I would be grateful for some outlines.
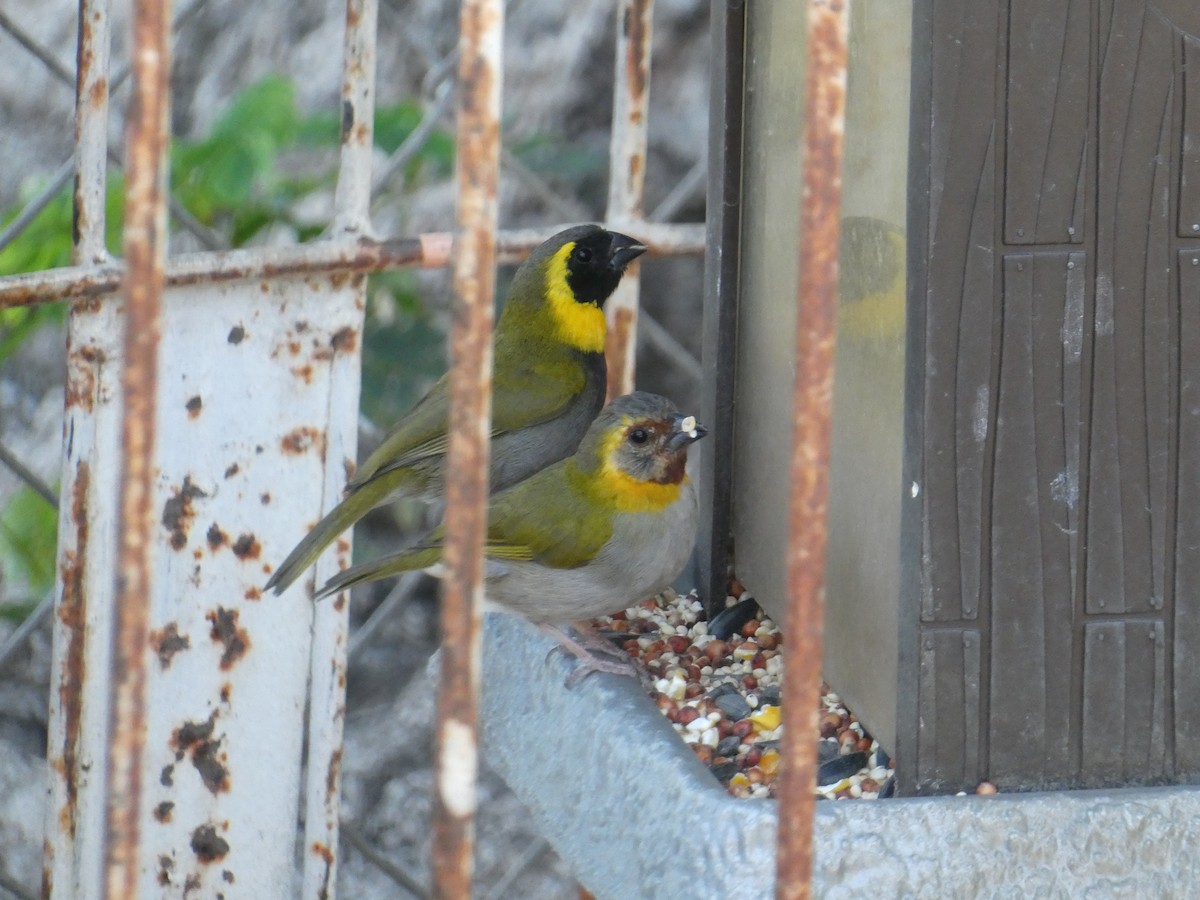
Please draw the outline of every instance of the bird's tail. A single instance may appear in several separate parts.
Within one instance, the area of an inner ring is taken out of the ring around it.
[[[440,561],[441,551],[440,547],[417,546],[369,562],[350,567],[333,576],[316,594],[314,599],[319,600],[357,585],[412,571],[427,569]]]
[[[374,492],[356,491],[349,495],[323,518],[293,550],[274,572],[264,588],[281,595],[298,577],[314,563],[326,547],[376,505],[377,496]]]

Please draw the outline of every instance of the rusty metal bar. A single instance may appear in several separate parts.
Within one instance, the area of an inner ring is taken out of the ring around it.
[[[483,546],[486,533],[492,357],[491,340],[495,279],[504,6],[502,0],[463,0],[460,23],[459,95],[457,136],[458,240],[454,255],[450,388],[451,404],[447,470],[445,527],[447,576],[443,582],[441,671],[436,741],[434,829],[434,896],[445,899],[470,897],[479,740],[478,719],[482,612]]]
[[[787,574],[791,592],[787,617],[788,662],[783,684],[785,735],[780,791],[776,896],[782,900],[807,900],[812,894],[813,852],[812,839],[816,781],[816,736],[822,651],[830,440],[841,193],[841,172],[846,86],[848,0],[809,0],[807,38],[799,281],[793,398],[794,420]]]
[[[308,752],[304,801],[305,811],[304,858],[301,896],[306,900],[329,898],[336,888],[340,820],[339,813],[349,622],[349,606],[344,596],[332,603],[315,604],[313,611],[307,734]],[[378,0],[346,0],[341,99],[341,156],[335,196],[335,237],[346,242],[370,232],[369,212],[372,177]],[[353,350],[336,356],[330,371],[330,396],[340,398],[337,404],[331,403],[327,427],[330,440],[349,439],[343,450],[346,459],[353,459],[356,414],[361,376],[360,353],[366,280],[358,278],[348,285],[357,311],[352,328],[355,336],[347,343]],[[325,459],[324,509],[332,508],[340,499],[345,473],[336,452]],[[342,562],[328,554],[317,563],[318,582],[334,575]],[[421,249],[421,241],[409,242]]]
[[[453,252],[453,236],[447,232],[430,232],[414,238],[360,239],[352,242],[330,241],[282,247],[191,253],[172,257],[165,272],[168,286],[239,280],[269,279],[293,274],[368,273],[411,267],[440,268],[448,264]],[[64,300],[102,298],[120,290],[125,264],[115,261],[106,265],[69,267],[0,278],[0,310]],[[628,227],[649,247],[650,256],[695,255],[704,253],[704,226],[636,223]],[[496,264],[513,264],[522,260],[536,246],[567,225],[556,225],[542,228],[509,230],[497,233]]]
[[[643,234],[633,225],[643,219],[643,208],[650,74],[651,31],[653,0],[620,0],[617,13],[616,60],[614,87],[614,103],[610,149],[609,191],[606,218],[610,226],[631,231],[642,240]],[[633,390],[636,355],[636,336],[640,281],[640,264],[634,261],[606,305],[608,324],[606,347],[609,398]]]
[[[80,0],[79,11],[80,46],[88,50],[79,54],[76,76],[75,175],[73,206],[75,242],[73,253],[74,262],[80,265],[104,263],[108,258],[105,242],[106,220],[107,122],[109,102],[108,74],[110,50],[110,29],[107,0]]]
[[[170,0],[135,0],[133,30],[133,94],[127,129],[127,192],[124,255],[126,259],[121,492],[119,508],[116,609],[111,670],[110,740],[107,750],[107,790],[105,887],[110,899],[137,896],[140,870],[140,836],[150,602],[154,578],[152,552],[156,536],[153,497],[157,377],[162,297],[165,285],[166,225],[169,132]]]

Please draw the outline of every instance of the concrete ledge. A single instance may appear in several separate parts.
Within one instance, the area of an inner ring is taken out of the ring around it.
[[[765,898],[773,895],[777,803],[731,799],[673,732],[669,724],[630,679],[594,674],[570,691],[562,683],[573,664],[558,655],[545,659],[555,643],[521,620],[490,614],[486,623],[483,708],[486,757],[528,807],[540,830],[599,900],[651,900],[681,896]],[[1200,893],[1200,788],[1155,788],[960,798],[923,798],[817,804],[815,896],[1076,897],[1194,896]]]

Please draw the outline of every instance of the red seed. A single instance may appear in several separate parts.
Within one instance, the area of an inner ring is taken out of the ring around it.
[[[869,752],[872,744],[872,739],[865,737],[858,739],[855,745],[855,750],[863,752]]]
[[[757,638],[760,647],[764,650],[774,650],[778,643],[778,639],[776,635],[772,634],[767,634]]]
[[[731,733],[743,739],[753,732],[753,723],[748,719],[744,719],[732,725]]]
[[[726,737],[733,733],[734,723],[726,718],[723,718],[717,721],[716,726],[717,731],[720,738]]]
[[[707,765],[711,764],[713,760],[713,752],[712,748],[704,744],[698,743],[690,745],[698,758]]]
[[[756,619],[751,619],[744,624],[741,629],[741,634],[747,637],[753,636],[760,626],[760,622]]]
[[[865,777],[860,781],[860,788],[864,793],[873,792],[878,792],[880,785],[873,779]]]
[[[748,690],[755,690],[758,686],[758,679],[752,675],[746,675],[742,677],[742,685]]]
[[[693,682],[699,682],[702,676],[701,667],[693,663],[686,666],[687,678]]]
[[[756,747],[751,747],[742,758],[741,762],[744,767],[750,767],[757,766],[761,759],[761,751]]]
[[[712,662],[714,666],[729,653],[729,645],[724,641],[717,639],[708,643],[704,648],[704,652]]]
[[[610,618],[614,620],[625,621],[627,617],[626,612],[622,610],[611,615]]]
[[[679,709],[676,716],[675,721],[682,725],[686,725],[698,718],[700,714],[695,708],[686,706]]]
[[[693,699],[704,694],[704,686],[694,682],[686,685],[685,690],[685,699]]]
[[[753,657],[751,661],[751,669],[765,669],[766,660],[762,653],[760,652]]]
[[[658,607],[657,598],[649,598],[642,601],[638,604],[640,608],[648,610],[653,610]]]
[[[765,780],[766,776],[761,769],[755,768],[746,769],[746,774],[752,784],[761,784]]]
[[[673,635],[667,639],[666,643],[675,654],[682,654],[687,650],[689,643],[686,637],[678,635]]]

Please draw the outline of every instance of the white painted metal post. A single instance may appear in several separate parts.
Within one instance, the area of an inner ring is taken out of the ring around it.
[[[616,61],[610,155],[610,170],[607,221],[610,227],[631,229],[635,236],[641,237],[647,140],[653,0],[620,0],[617,12]],[[634,260],[606,306],[608,329],[606,345],[609,398],[633,390],[636,355],[636,342],[640,279],[640,263]]]

